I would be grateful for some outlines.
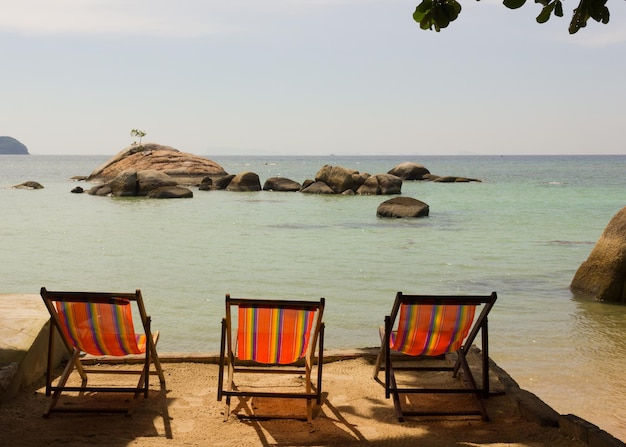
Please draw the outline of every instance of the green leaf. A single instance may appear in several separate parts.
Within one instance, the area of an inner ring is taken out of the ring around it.
[[[562,2],[559,0],[557,0],[555,3],[555,7],[554,14],[558,17],[563,17],[563,9]]]
[[[544,23],[548,21],[555,7],[555,3],[551,3],[543,8],[541,12],[537,17],[536,19],[539,24]]]
[[[432,0],[423,0],[416,8],[415,13],[414,11],[413,17],[416,22],[421,24],[422,21],[427,13],[431,11],[432,5]]]
[[[526,0],[503,0],[503,4],[508,8],[511,9],[515,9],[519,8],[525,4]]]

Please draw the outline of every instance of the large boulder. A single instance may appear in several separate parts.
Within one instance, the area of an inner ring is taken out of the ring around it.
[[[422,165],[414,162],[404,162],[397,165],[387,173],[398,177],[404,180],[422,180],[426,174],[430,174],[430,171]]]
[[[281,177],[271,177],[266,180],[263,186],[263,190],[267,191],[295,192],[300,191],[302,185],[295,181],[287,178]]]
[[[227,174],[220,165],[208,159],[193,154],[182,152],[174,148],[153,143],[147,143],[140,145],[133,145],[124,149],[92,172],[88,177],[87,181],[96,181],[107,182],[126,170],[132,169],[138,171],[156,170],[164,173],[175,179],[178,184],[197,185],[202,179],[208,176],[222,176]]]
[[[163,172],[154,170],[140,171],[136,171],[133,169],[129,169],[122,172],[108,182],[96,185],[89,191],[89,194],[98,196],[109,195],[119,197],[149,196],[152,191],[157,189],[177,186],[177,181]]]
[[[376,174],[366,179],[364,183],[358,189],[356,193],[360,195],[386,195],[401,194],[402,179],[394,175],[388,174]]]
[[[241,173],[234,176],[226,188],[226,190],[231,191],[238,191],[242,192],[253,191],[261,191],[261,186],[259,176],[255,173],[250,171],[246,171]]]
[[[8,155],[12,154],[21,155],[29,155],[27,147],[22,143],[16,139],[8,136],[0,136],[0,155]]]
[[[611,220],[594,247],[587,260],[580,265],[570,285],[570,289],[576,294],[587,296],[600,301],[620,303],[626,303],[626,207],[620,210]]]
[[[349,190],[356,191],[365,181],[369,176],[369,174],[362,174],[355,170],[349,169],[344,167],[338,166],[324,165],[318,172],[315,177],[315,182],[322,182],[328,185],[334,192],[339,194]]]
[[[108,196],[112,195],[112,190],[109,184],[98,184],[89,189],[88,192],[89,195],[100,196]]]
[[[179,183],[169,175],[161,171],[154,170],[138,171],[137,174],[137,195],[142,196],[149,195],[152,191],[156,189],[176,186]]]
[[[377,209],[377,216],[383,217],[407,218],[412,217],[424,217],[429,215],[429,206],[425,203],[413,198],[407,197],[397,197],[388,200],[380,204]]]
[[[132,169],[127,169],[119,174],[108,183],[108,184],[111,189],[111,195],[118,197],[138,196],[138,175],[136,170]]]
[[[213,190],[214,189],[225,190],[233,179],[234,179],[235,175],[233,174],[229,174],[221,176],[212,179]]]

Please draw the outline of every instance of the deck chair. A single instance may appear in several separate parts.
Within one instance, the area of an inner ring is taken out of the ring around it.
[[[46,379],[46,396],[53,396],[43,416],[47,417],[53,412],[130,412],[133,405],[126,405],[122,408],[62,407],[57,405],[62,392],[94,393],[134,393],[135,398],[142,394],[148,396],[150,374],[158,374],[162,387],[166,384],[156,349],[159,333],[150,329],[151,319],[146,313],[140,290],[130,293],[58,292],[41,287],[41,296],[51,316]],[[86,354],[93,356],[112,356],[122,359],[141,358],[142,368],[115,370],[86,366]],[[135,374],[139,376],[138,384],[132,387],[88,386],[88,378],[89,374]],[[70,354],[66,367],[55,385],[53,385],[53,352],[55,331],[57,331]],[[135,303],[145,334],[135,334],[132,313],[133,303]],[[67,386],[68,379],[75,369],[82,380],[81,386]],[[155,371],[150,371],[153,364]]]
[[[312,419],[312,401],[321,404],[324,324],[322,320],[325,302],[324,297],[317,301],[300,301],[233,298],[226,294],[226,316],[222,321],[222,325],[218,387],[218,401],[226,397],[225,420],[229,418],[231,397],[236,396],[242,401],[256,397],[307,399],[307,421]],[[305,389],[299,392],[251,390],[240,389],[237,385],[245,387],[245,383],[235,383],[236,376],[242,378],[238,373],[283,374],[296,374],[305,377]],[[315,386],[311,381],[313,365],[317,363],[317,377]],[[227,380],[224,384],[225,369],[227,369]],[[315,362],[316,346],[318,353]]]
[[[398,292],[390,315],[385,317],[385,326],[380,328],[381,346],[374,368],[374,378],[378,380],[378,375],[384,364],[385,376],[384,383],[386,398],[393,396],[395,411],[399,421],[403,422],[405,416],[427,415],[431,416],[476,414],[481,416],[483,421],[489,420],[482,398],[488,398],[489,392],[488,315],[497,298],[496,292],[486,296],[442,296],[408,295]],[[413,393],[434,394],[472,393],[476,398],[477,410],[461,409],[457,411],[447,411],[429,412],[403,410],[400,395]],[[395,372],[400,371],[451,371],[455,378],[461,370],[466,386],[454,388],[422,388],[398,387]],[[467,354],[480,331],[482,344],[481,364],[482,384],[478,387],[467,360]],[[456,352],[455,365],[431,366],[399,365],[403,359],[419,356],[440,357]],[[476,308],[481,308],[480,312],[476,318]]]

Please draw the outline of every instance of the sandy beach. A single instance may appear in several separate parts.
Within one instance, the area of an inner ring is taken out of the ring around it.
[[[41,417],[48,401],[43,379],[23,391],[15,398],[0,406],[2,445],[21,446],[44,445],[172,446],[185,445],[220,446],[339,446],[358,445],[381,446],[464,446],[575,447],[589,444],[573,437],[571,432],[552,425],[555,421],[542,403],[529,393],[519,389],[513,380],[497,367],[492,372],[492,388],[497,394],[486,400],[490,423],[473,416],[412,418],[401,424],[396,420],[391,399],[385,399],[383,386],[372,378],[372,356],[345,357],[325,364],[323,378],[324,399],[321,406],[314,409],[315,418],[311,422],[291,418],[305,415],[304,401],[258,399],[243,402],[233,398],[230,417],[224,421],[224,403],[217,401],[218,365],[180,357],[162,359],[167,384],[162,390],[157,380],[153,380],[149,397],[136,399],[132,415],[91,413],[53,413],[50,418]],[[244,417],[251,414],[281,416],[285,418],[253,419]],[[78,397],[69,396],[60,405],[73,405]],[[456,404],[437,400],[429,402],[435,406]],[[124,395],[106,396],[119,403]],[[105,396],[95,396],[100,404]],[[432,399],[454,399],[443,396]],[[420,405],[429,403],[426,399]]]

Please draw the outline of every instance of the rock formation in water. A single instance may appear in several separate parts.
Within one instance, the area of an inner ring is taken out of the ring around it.
[[[233,177],[226,188],[226,190],[231,191],[237,191],[241,192],[252,191],[261,191],[261,186],[259,177],[256,173],[248,171],[243,172],[238,174]]]
[[[404,180],[423,180],[425,175],[430,174],[430,171],[422,165],[414,162],[404,162],[397,165],[388,172],[388,174],[394,175]]]
[[[413,217],[425,217],[429,215],[429,206],[425,203],[413,198],[407,197],[397,197],[388,200],[380,204],[377,209],[377,216],[382,217],[406,218]]]
[[[29,155],[28,149],[25,145],[14,138],[7,136],[0,136],[0,155],[8,155],[12,154],[19,155]]]
[[[402,180],[398,177],[388,174],[377,174],[373,176],[367,173],[361,173],[358,171],[340,166],[325,165],[317,173],[314,180],[308,180],[304,182],[301,192],[305,193],[316,194],[371,195],[389,195],[401,193]]]
[[[594,247],[587,260],[580,265],[570,285],[570,289],[576,294],[587,296],[597,300],[626,304],[626,207],[623,207],[610,221]]]
[[[429,170],[419,163],[411,162],[402,162],[387,172],[390,174],[396,176],[404,180],[421,180],[445,183],[455,183],[482,182],[479,179],[454,176],[445,176],[433,175]]]
[[[151,143],[139,145],[133,145],[121,151],[101,166],[96,169],[88,176],[87,181],[108,182],[125,171],[132,170],[136,172],[147,171],[159,171],[174,179],[177,184],[188,185],[197,185],[206,177],[218,177],[227,175],[226,171],[218,164],[208,159],[193,154],[182,152],[172,147]]]

